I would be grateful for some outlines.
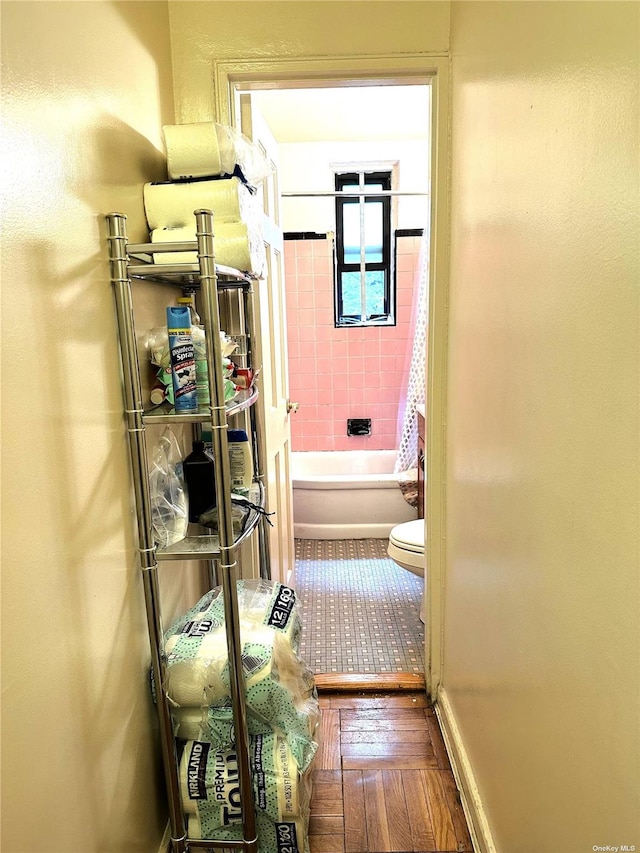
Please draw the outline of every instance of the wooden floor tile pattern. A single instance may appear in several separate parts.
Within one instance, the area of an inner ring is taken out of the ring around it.
[[[322,723],[321,744],[314,768],[309,835],[311,853],[471,853],[473,848],[437,720],[423,693],[368,695],[346,694],[321,695]]]

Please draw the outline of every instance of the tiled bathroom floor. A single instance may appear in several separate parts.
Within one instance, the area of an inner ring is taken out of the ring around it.
[[[386,554],[387,539],[321,540],[297,539],[294,582],[303,610],[303,627],[301,655],[314,673],[349,673],[358,674],[403,672],[420,674],[424,672],[424,627],[418,618],[423,580],[399,567]]]

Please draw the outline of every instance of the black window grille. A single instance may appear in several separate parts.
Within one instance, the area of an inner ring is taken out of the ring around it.
[[[335,285],[335,326],[395,324],[395,304],[394,281],[391,265],[391,197],[387,195],[376,195],[376,191],[391,190],[391,171],[372,172],[355,171],[335,175],[336,200]],[[367,193],[362,199],[357,193]]]

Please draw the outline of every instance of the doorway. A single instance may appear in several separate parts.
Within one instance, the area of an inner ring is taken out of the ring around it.
[[[432,103],[431,116],[434,121],[433,145],[425,157],[430,166],[435,189],[429,207],[431,231],[431,281],[437,285],[443,278],[445,264],[438,257],[438,246],[442,246],[445,230],[435,224],[445,221],[446,195],[443,191],[446,183],[446,107],[442,95],[446,77],[446,64],[437,59],[408,58],[402,73],[395,67],[392,74],[381,74],[379,69],[364,72],[361,59],[346,60],[342,70],[334,64],[330,80],[321,61],[285,63],[267,62],[254,63],[250,70],[245,63],[222,62],[216,65],[216,88],[220,120],[232,122],[235,107],[242,92],[252,92],[264,100],[280,91],[321,90],[359,86],[360,94],[373,86],[429,85],[435,93]],[[438,676],[440,617],[440,553],[437,545],[430,548],[427,608],[429,616],[426,633],[426,653],[427,685],[436,687]],[[435,460],[427,490],[427,507],[430,499],[430,491],[438,496],[438,500],[426,524],[434,530],[436,543],[440,541],[440,529],[443,521],[440,501],[443,466],[441,456],[441,429],[436,429],[430,436],[427,445],[427,460]],[[431,287],[430,312],[430,364],[436,368],[444,364],[443,307],[442,287]],[[443,384],[440,376],[433,374],[428,381],[429,412],[427,424],[437,423],[442,411]],[[280,176],[280,189],[288,189]],[[340,72],[351,71],[348,76]]]

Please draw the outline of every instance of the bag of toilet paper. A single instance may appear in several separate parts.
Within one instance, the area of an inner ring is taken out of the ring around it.
[[[283,637],[284,645],[290,646],[293,653],[298,654],[302,628],[300,603],[293,589],[277,582],[256,579],[252,580],[239,580],[236,584],[241,635],[244,639],[258,630],[265,629]],[[175,620],[164,636],[165,646],[173,638],[171,645],[174,659],[197,657],[204,638],[211,632],[225,624],[223,588],[219,586],[206,593],[187,613]]]
[[[285,835],[294,845],[290,851],[304,851],[305,847],[309,812],[309,778],[302,775],[285,739],[274,734],[251,736],[250,741],[250,764],[253,786],[255,811],[260,851],[282,851],[281,843]],[[237,753],[234,747],[216,751],[210,743],[197,741],[186,742],[180,763],[180,783],[183,808],[188,818],[188,832],[191,837],[233,839],[242,837],[242,816]]]
[[[249,732],[256,735],[277,732],[285,737],[301,769],[307,769],[316,752],[320,713],[313,675],[298,655],[301,628],[299,606],[293,590],[280,584],[260,580],[238,582],[242,661],[246,690],[245,699]],[[219,748],[233,742],[233,717],[231,707],[231,681],[222,595],[213,589],[165,634],[164,650],[167,657],[165,691],[171,705],[176,737],[194,736]]]
[[[250,735],[265,735],[277,733],[285,738],[301,770],[308,768],[317,752],[320,712],[315,685],[307,669],[299,673],[297,685],[292,690],[278,679],[276,671],[266,673],[258,683],[247,678],[246,707],[247,728]],[[234,742],[235,737],[231,700],[229,694],[221,700],[206,707],[184,706],[171,708],[175,737],[187,740],[195,739],[209,742],[216,748],[222,748]]]
[[[256,831],[260,853],[309,853],[308,824],[308,819],[299,819],[288,821],[273,822],[259,811],[256,816]],[[239,841],[243,839],[243,830],[242,825],[235,825],[224,829],[220,829],[215,832],[212,840],[221,841]],[[209,837],[203,832],[199,817],[195,815],[187,815],[187,831],[190,838],[196,839]],[[217,853],[219,848],[204,848],[211,853]]]

